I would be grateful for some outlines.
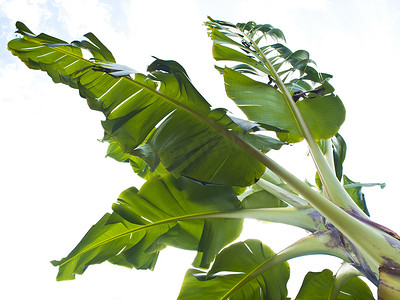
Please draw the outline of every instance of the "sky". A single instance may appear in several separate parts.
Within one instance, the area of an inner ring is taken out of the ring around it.
[[[65,86],[53,84],[46,74],[28,69],[6,50],[7,42],[14,37],[15,21],[21,20],[35,33],[45,32],[68,41],[79,39],[89,31],[93,31],[113,53],[118,62],[144,73],[152,57],[177,60],[185,67],[193,83],[213,106],[234,108],[224,92],[222,79],[215,70],[211,52],[211,44],[203,24],[207,16],[232,22],[248,22],[269,23],[283,30],[290,49],[307,49],[320,70],[334,75],[332,83],[347,109],[346,121],[340,131],[347,143],[348,149],[344,172],[355,182],[385,182],[387,186],[382,190],[377,187],[365,189],[369,209],[373,220],[400,233],[397,213],[400,207],[397,189],[400,178],[397,139],[400,122],[400,102],[398,77],[400,45],[400,2],[396,0],[248,0],[244,1],[192,0],[115,1],[99,0],[0,0],[0,102],[2,137],[0,152],[0,167],[1,183],[0,194],[2,245],[0,249],[1,281],[0,298],[15,299],[175,299],[179,292],[182,279],[195,254],[169,248],[163,251],[154,272],[130,270],[105,263],[91,267],[74,281],[55,282],[57,270],[48,261],[66,256],[88,230],[111,206],[121,192],[132,185],[139,187],[142,183],[127,166],[105,157],[106,146],[96,140],[102,138],[101,115],[88,109],[84,100],[73,90]],[[259,238],[277,252],[305,234],[291,227],[249,222],[242,238]],[[314,175],[313,164],[303,143],[269,155],[297,176],[311,180]],[[289,283],[290,296],[295,296],[304,275],[301,268],[307,265],[308,270],[319,271],[326,267],[336,268],[340,262],[323,257],[312,257],[290,261],[293,279]]]

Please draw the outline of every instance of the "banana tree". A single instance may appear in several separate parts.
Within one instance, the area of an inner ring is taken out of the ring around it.
[[[178,299],[287,299],[287,284],[290,274],[288,260],[305,255],[324,254],[340,258],[344,262],[335,275],[329,270],[307,274],[296,299],[373,299],[372,293],[360,276],[365,277],[377,286],[379,299],[400,299],[400,239],[397,234],[370,219],[362,188],[372,185],[352,181],[342,172],[347,145],[338,131],[345,119],[345,107],[328,80],[333,76],[318,71],[306,50],[291,51],[286,45],[282,31],[268,24],[244,23],[234,24],[209,18],[206,24],[213,46],[212,53],[225,84],[226,94],[245,115],[245,119],[231,115],[226,108],[213,108],[193,85],[185,69],[177,62],[155,58],[144,74],[117,63],[113,55],[93,33],[88,33],[85,40],[70,43],[43,33],[36,35],[21,22],[16,23],[18,37],[9,42],[8,49],[30,68],[45,71],[55,83],[62,83],[78,90],[90,108],[103,113],[104,143],[109,143],[107,156],[131,167],[136,174],[147,181],[139,189],[132,187],[123,191],[112,207],[112,213],[106,213],[87,233],[76,247],[64,259],[52,261],[59,269],[57,280],[69,280],[84,272],[88,266],[105,262],[136,269],[154,269],[159,254],[165,247],[170,246],[198,252],[191,267],[187,272]],[[303,229],[310,234],[277,253],[257,240],[237,241],[246,218],[292,225]],[[267,153],[301,141],[306,142],[316,167],[315,185],[302,181],[269,157]],[[92,59],[84,58],[83,52],[91,52]]]

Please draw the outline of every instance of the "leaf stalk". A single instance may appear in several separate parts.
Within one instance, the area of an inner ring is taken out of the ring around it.
[[[338,205],[346,209],[354,212],[360,215],[365,215],[364,213],[354,202],[338,181],[335,175],[323,155],[310,130],[307,124],[293,99],[291,94],[281,78],[269,60],[254,41],[247,35],[243,33],[250,41],[260,59],[269,70],[279,89],[282,93],[291,112],[310,149],[310,152],[315,162],[316,166],[321,178],[321,180],[326,187],[329,198]]]

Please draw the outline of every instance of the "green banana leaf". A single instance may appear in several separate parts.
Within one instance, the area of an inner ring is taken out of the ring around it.
[[[292,97],[316,140],[322,140],[332,137],[337,133],[345,118],[345,109],[339,97],[333,94],[334,88],[326,81],[332,76],[319,73],[311,65],[315,64],[310,58],[308,52],[303,50],[293,52],[281,43],[271,43],[268,39],[279,40],[285,40],[280,30],[268,24],[261,25],[254,22],[242,23],[236,25],[209,18],[208,27],[210,36],[213,41],[213,56],[217,61],[236,62],[241,64],[224,68],[216,67],[224,76],[227,95],[234,101],[250,120],[258,122],[262,127],[277,128],[286,132],[277,132],[278,139],[291,143],[302,141],[303,137],[296,118],[288,102],[287,95],[277,89],[275,71],[282,78],[287,89],[292,93]],[[260,77],[260,82],[253,79],[254,78]]]
[[[17,22],[18,31],[23,37],[11,40],[7,48],[30,68],[46,71],[55,83],[61,82],[79,90],[80,95],[86,99],[90,108],[103,112],[106,118],[102,123],[105,133],[116,142],[124,153],[140,157],[154,170],[161,162],[165,169],[177,176],[185,176],[204,183],[238,186],[248,186],[257,181],[265,170],[264,166],[233,141],[239,137],[264,152],[273,149],[280,148],[281,144],[253,132],[243,132],[240,127],[227,116],[223,109],[211,110],[209,104],[193,86],[184,69],[176,62],[157,59],[150,65],[148,76],[136,72],[131,78],[132,69],[116,64],[111,52],[91,33],[85,36],[90,40],[70,43],[42,34],[35,36],[22,22]],[[92,52],[93,59],[88,60],[83,58],[82,49]]]
[[[309,272],[306,276],[299,292],[295,299],[298,300],[309,300],[307,299],[324,300],[329,299],[330,292],[334,283],[335,278],[331,270],[326,269],[320,272]],[[364,281],[357,277],[355,277],[347,281],[341,289],[341,291],[338,295],[337,300],[373,300],[374,298],[368,286]]]
[[[214,259],[216,254],[225,246],[236,239],[242,230],[242,219],[214,219],[206,216],[220,212],[234,211],[239,208],[240,203],[231,187],[205,186],[182,177],[178,179],[169,174],[162,177],[154,177],[145,183],[139,191],[133,187],[122,192],[117,203],[113,205],[114,213],[105,215],[97,224],[92,227],[82,240],[68,256],[61,260],[52,262],[54,266],[59,266],[58,280],[74,279],[74,274],[82,274],[89,265],[101,263],[107,260],[115,264],[138,269],[153,269],[160,251],[169,245],[189,250],[194,250],[199,252],[196,262],[199,267],[207,267]]]
[[[155,175],[145,183],[139,191],[133,187],[122,192],[117,203],[113,205],[114,212],[106,215],[88,231],[79,244],[63,259],[52,262],[54,266],[59,266],[58,280],[67,280],[74,279],[74,274],[82,274],[88,266],[108,261],[114,264],[131,268],[142,269],[153,269],[161,250],[169,246],[198,252],[193,264],[196,267],[207,268],[220,250],[233,241],[238,237],[242,229],[243,218],[251,218],[266,221],[278,222],[297,226],[311,232],[315,232],[324,228],[324,224],[311,207],[284,207],[280,201],[271,195],[259,194],[252,194],[239,201],[233,188],[219,186],[203,185],[182,177],[176,178],[169,173],[161,177]]]
[[[264,245],[259,240],[248,240],[231,245],[222,251],[217,257],[211,269],[207,272],[196,269],[189,269],[186,275],[178,299],[183,300],[198,299],[199,295],[205,299],[215,300],[230,299],[235,300],[260,299],[286,299],[287,293],[286,285],[289,278],[289,264],[285,262],[267,270],[248,282],[244,282],[246,275],[250,273],[275,254],[268,246]]]

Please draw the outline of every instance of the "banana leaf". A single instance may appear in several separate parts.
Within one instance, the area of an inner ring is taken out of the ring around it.
[[[176,179],[170,173],[162,177],[154,177],[146,182],[139,191],[133,187],[122,192],[117,203],[113,205],[113,213],[104,215],[88,232],[77,246],[72,250],[68,256],[58,261],[52,261],[53,266],[59,266],[58,280],[67,280],[74,279],[75,274],[82,274],[90,265],[102,263],[107,260],[118,265],[139,269],[153,269],[156,263],[159,252],[168,245],[188,250],[199,251],[195,266],[207,267],[214,259],[216,254],[225,246],[237,238],[242,230],[242,219],[214,219],[209,216],[218,212],[229,212],[239,208],[240,203],[231,187],[207,186],[182,178]]]
[[[236,186],[248,186],[257,181],[265,170],[264,166],[235,142],[236,138],[243,139],[264,152],[283,145],[254,132],[243,132],[240,127],[226,115],[226,111],[220,109],[211,110],[210,105],[193,86],[185,70],[176,62],[157,59],[149,66],[147,75],[136,73],[130,68],[116,64],[109,50],[91,33],[85,36],[90,40],[70,43],[42,34],[35,36],[22,22],[17,22],[18,32],[22,37],[11,40],[7,48],[30,68],[46,71],[54,82],[67,84],[72,87],[79,89],[79,94],[86,99],[90,108],[104,113],[105,119],[102,124],[106,134],[116,142],[124,153],[142,158],[151,168],[155,168],[161,163],[166,170],[177,176],[184,176],[205,183]],[[93,55],[93,59],[85,59],[81,51],[89,51]]]
[[[213,41],[213,55],[216,61],[230,63],[224,67],[216,67],[224,76],[227,95],[234,101],[250,120],[257,122],[262,126],[272,128],[278,128],[287,132],[277,132],[278,138],[283,141],[293,143],[301,141],[304,137],[299,125],[299,121],[288,102],[295,101],[300,112],[316,140],[322,140],[332,137],[337,133],[345,118],[345,109],[339,97],[333,93],[334,89],[327,81],[332,77],[328,74],[322,74],[317,72],[308,52],[304,50],[293,51],[277,41],[285,39],[280,30],[268,24],[261,25],[254,22],[231,24],[209,18],[208,27],[210,36]],[[292,94],[288,95],[283,90],[282,84]],[[282,82],[278,90],[278,82],[282,77]],[[231,66],[235,62],[240,64]]]

